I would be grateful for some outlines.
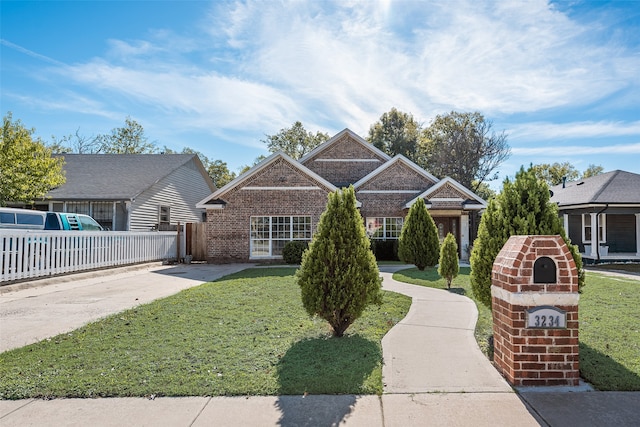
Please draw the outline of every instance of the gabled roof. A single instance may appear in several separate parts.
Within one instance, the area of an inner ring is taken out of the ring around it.
[[[354,184],[354,188],[356,189],[377,176],[390,167],[398,163],[402,163],[419,174],[431,181],[435,183],[439,181],[436,177],[432,175],[416,164],[402,155],[398,154],[389,161],[388,161],[364,177]]]
[[[276,152],[255,166],[213,193],[209,196],[197,203],[196,208],[213,208],[215,205],[222,206],[226,203],[221,198],[229,191],[239,186],[253,176],[267,168],[278,160],[281,159],[288,163],[293,168],[308,176],[309,178],[318,182],[329,192],[337,190],[335,186],[320,176],[305,167],[289,156],[282,152]]]
[[[619,170],[615,170],[588,178],[566,183],[564,189],[562,184],[550,188],[553,194],[550,200],[555,203],[560,207],[579,205],[633,204],[640,204],[640,174],[633,173]]]
[[[316,156],[329,148],[342,139],[346,135],[350,136],[351,138],[376,155],[390,161],[391,157],[349,129],[346,128],[325,142],[321,144],[300,159],[300,163],[304,164],[307,160]]]
[[[467,199],[460,201],[469,209],[481,209],[486,208],[487,204],[485,200],[450,177],[445,177],[436,184],[428,189],[417,197],[409,201],[404,207],[409,208],[417,199],[421,198],[429,200],[432,195],[438,192],[443,187],[448,184],[467,197]]]
[[[50,191],[46,196],[56,200],[132,200],[162,179],[168,176],[182,166],[194,160],[204,178],[213,191],[214,187],[196,154],[64,154],[65,163],[63,167],[66,177],[66,183]]]

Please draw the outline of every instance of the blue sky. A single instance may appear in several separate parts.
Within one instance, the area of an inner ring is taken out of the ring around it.
[[[499,168],[500,177],[513,176],[521,165],[569,161],[581,172],[590,164],[640,173],[640,1],[478,1],[472,0],[420,1],[1,1],[1,104],[3,116],[9,111],[45,141],[77,132],[88,137],[123,126],[127,115],[141,124],[150,140],[178,151],[187,146],[224,161],[235,171],[268,151],[260,139],[300,120],[308,130],[334,134],[347,127],[366,138],[370,125],[393,106],[412,115],[427,126],[436,115],[452,111],[481,111],[497,131],[506,131],[513,156]]]

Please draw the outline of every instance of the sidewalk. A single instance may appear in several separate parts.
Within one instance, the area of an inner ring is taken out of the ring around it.
[[[444,291],[394,282],[391,277],[392,268],[383,268],[384,288],[412,296],[413,303],[408,315],[383,338],[385,395],[379,396],[295,396],[159,398],[152,400],[140,398],[73,399],[0,401],[0,422],[1,426],[124,426],[330,426],[334,425],[357,426],[528,426],[607,425],[628,426],[640,424],[640,393],[570,393],[553,390],[515,393],[491,365],[478,348],[472,335],[477,315],[474,303],[465,297]],[[127,304],[135,304],[160,297],[154,291],[169,294],[248,266],[217,266],[198,265],[171,267],[83,279],[67,284],[57,284],[58,288],[32,288],[16,292],[2,292],[0,309],[2,324],[2,339],[19,331],[21,322],[11,323],[12,310],[18,303],[38,307],[38,296],[46,296],[45,300],[58,299],[57,310],[78,310],[76,302],[84,298],[113,299],[130,286],[136,291],[119,300],[121,308],[111,306],[111,310],[123,310]],[[40,316],[55,324],[60,318],[24,313],[19,316],[23,320]],[[96,313],[89,310],[79,310],[77,321],[85,314],[87,319]],[[89,290],[104,289],[100,297],[91,296]],[[65,321],[59,328],[69,328]]]

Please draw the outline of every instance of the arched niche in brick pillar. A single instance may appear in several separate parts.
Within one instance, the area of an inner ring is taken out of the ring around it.
[[[577,386],[579,381],[578,324],[578,273],[572,256],[561,236],[511,236],[498,255],[492,268],[492,301],[494,344],[494,361],[498,369],[513,386],[541,386],[562,385]]]

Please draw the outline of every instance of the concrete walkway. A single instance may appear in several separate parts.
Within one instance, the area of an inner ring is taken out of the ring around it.
[[[413,303],[408,315],[383,338],[385,395],[379,396],[297,396],[225,397],[73,399],[0,401],[0,425],[4,427],[17,426],[120,426],[124,425],[145,426],[375,426],[491,426],[640,425],[640,395],[636,393],[560,393],[555,390],[539,393],[515,393],[494,369],[478,348],[472,335],[477,315],[474,303],[464,297],[444,291],[393,282],[391,271],[399,268],[387,268],[382,274],[384,288],[412,296]],[[108,314],[122,310],[237,271],[250,265],[219,266],[199,265],[167,267],[154,265],[131,271],[108,271],[72,276],[69,282],[50,281],[46,287],[41,281],[0,289],[0,341],[8,340],[7,348],[12,348],[69,330]]]

